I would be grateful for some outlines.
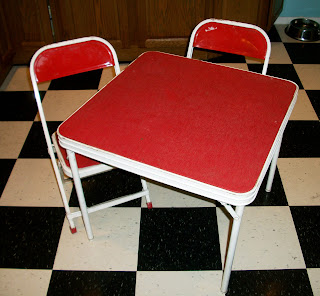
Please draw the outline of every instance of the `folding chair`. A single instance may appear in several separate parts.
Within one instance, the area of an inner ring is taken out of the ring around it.
[[[192,58],[194,48],[199,48],[203,49],[234,54],[260,59],[264,61],[263,64],[262,74],[266,75],[269,60],[271,51],[271,46],[269,38],[265,32],[260,28],[254,25],[225,20],[208,19],[201,22],[196,26],[191,35],[187,52],[187,57]],[[229,281],[240,225],[243,212],[243,207],[238,207],[234,210],[231,204],[221,203],[234,219],[225,265],[223,278],[221,288],[222,292],[226,293]],[[276,166],[281,144],[280,140],[272,160],[270,167],[266,189],[267,193],[271,191],[272,184],[276,168]]]
[[[64,187],[66,176],[72,179],[72,174],[66,151],[66,150],[59,145],[55,132],[50,138],[50,136],[38,88],[38,83],[51,80],[62,77],[108,67],[113,66],[115,71],[116,75],[120,74],[120,69],[118,59],[115,51],[111,44],[102,38],[94,37],[86,37],[57,43],[40,48],[33,56],[30,65],[30,74],[35,96],[48,150],[59,188],[69,224],[72,233],[76,233],[76,227],[74,222],[74,218],[82,216],[83,211],[90,213],[145,196],[148,208],[152,208],[152,204],[149,197],[146,181],[141,178],[142,187],[142,191],[137,193],[121,197],[90,207],[80,203],[80,211],[71,212]],[[80,155],[76,155],[80,178],[83,178],[111,170],[113,167],[100,163],[86,157]],[[92,240],[93,236],[91,226],[86,229],[88,238]]]

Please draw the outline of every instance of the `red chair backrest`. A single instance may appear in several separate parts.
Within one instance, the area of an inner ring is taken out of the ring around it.
[[[230,53],[261,59],[265,59],[267,48],[267,42],[265,37],[262,32],[254,28],[239,26],[225,23],[221,23],[213,20],[213,21],[205,23],[198,28],[195,34],[193,44],[194,47]]]
[[[37,82],[42,82],[62,77],[107,67],[115,65],[114,57],[112,51],[108,46],[108,45],[98,40],[89,40],[83,41],[83,39],[75,39],[79,42],[71,43],[67,41],[55,44],[49,46],[39,53],[34,62],[34,71]]]

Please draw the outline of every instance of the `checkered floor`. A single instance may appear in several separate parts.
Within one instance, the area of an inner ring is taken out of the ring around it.
[[[91,214],[91,219],[95,236],[94,241],[88,242],[81,218],[76,221],[78,232],[71,235],[64,216],[64,210],[47,153],[26,65],[13,68],[1,88],[0,131],[0,220],[1,246],[0,269],[0,295],[171,295],[221,295],[219,291],[229,230],[230,219],[221,206],[205,199],[155,183],[149,182],[154,209],[148,211],[143,200],[134,201],[127,204]],[[254,203],[246,207],[240,233],[228,295],[320,295],[320,178],[320,43],[304,43],[293,40],[285,35],[283,25],[276,25],[269,34],[272,44],[272,54],[267,74],[295,81],[300,87],[298,100],[285,132],[272,193],[266,194],[263,189],[264,183]],[[74,85],[72,78],[53,81],[41,85],[44,108],[52,131],[72,112],[111,78],[112,74],[108,69],[80,76],[81,82]],[[83,181],[88,204],[108,199],[120,194],[125,190],[136,190],[140,185],[138,177],[118,170]],[[214,61],[253,71],[261,71],[261,62],[227,55]],[[71,207],[77,207],[77,201],[70,182],[68,189]]]

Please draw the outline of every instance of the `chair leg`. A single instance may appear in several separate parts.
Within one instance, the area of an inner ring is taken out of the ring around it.
[[[86,230],[89,241],[93,239],[93,235],[91,226],[89,218],[88,211],[84,196],[83,190],[76,160],[74,152],[67,150],[68,158],[69,160],[72,173],[75,187],[77,194],[82,215],[83,220]]]
[[[143,190],[147,192],[147,194],[145,195],[147,206],[148,209],[152,209],[153,205],[152,207],[152,204],[149,193],[147,185],[147,182],[143,179],[141,177],[141,181],[143,189]]]
[[[230,277],[235,251],[241,223],[243,213],[244,209],[244,206],[237,206],[235,210],[236,214],[238,215],[238,219],[234,219],[233,222],[229,245],[227,252],[227,255],[222,279],[221,288],[222,293],[227,293]]]
[[[268,192],[272,191],[271,190],[274,177],[276,169],[277,163],[278,158],[281,146],[282,138],[281,138],[278,146],[275,151],[273,158],[271,162],[268,178],[266,187],[265,191]]]
[[[73,234],[77,232],[77,231],[76,227],[72,218],[70,218],[71,212],[68,201],[66,195],[64,187],[64,182],[62,178],[61,171],[58,166],[57,162],[53,153],[52,151],[52,156],[49,150],[50,157],[56,177],[57,182],[64,206],[66,213],[67,221],[68,219],[70,229]]]

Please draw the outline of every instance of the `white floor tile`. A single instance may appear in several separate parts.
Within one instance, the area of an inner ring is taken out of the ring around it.
[[[16,162],[8,181],[0,200],[0,206],[33,206],[56,207],[63,207],[62,201],[56,180],[51,163],[49,159],[18,159]],[[66,193],[69,198],[72,188],[72,183],[66,183]]]
[[[47,122],[48,121],[64,121],[68,117],[80,107],[93,96],[97,92],[94,90],[57,90],[55,91],[47,91],[42,103]],[[40,120],[38,113],[35,120]]]
[[[3,296],[41,296],[46,295],[51,275],[51,270],[44,270],[10,269],[0,269],[0,295]]]
[[[137,272],[136,296],[147,296],[151,295],[156,296],[173,296],[171,295],[180,296],[223,295],[220,291],[222,271],[192,271],[170,272],[171,271],[163,272],[158,272],[154,271],[148,272],[142,271],[144,272]]]
[[[314,268],[310,269],[307,269],[308,274],[311,285],[313,292],[314,296],[320,296],[320,268]]]
[[[294,67],[297,73],[304,88],[304,89],[309,90],[319,90],[320,88],[320,79],[319,81],[320,73],[320,64],[294,64]]]
[[[79,217],[75,222],[77,229],[77,234],[71,234],[68,223],[65,220],[60,240],[54,265],[54,270],[82,270],[109,271],[113,270],[120,271],[136,271],[137,269],[139,234],[141,208],[109,208],[104,210],[90,214],[90,219],[94,237],[92,241],[88,240],[82,221]]]
[[[19,155],[24,143],[32,125],[32,122],[26,121],[0,121],[0,158],[12,159],[16,159]]]
[[[104,69],[103,70],[99,85],[99,89],[101,89],[103,87],[112,80],[115,76],[115,72],[113,67],[109,67]],[[129,65],[127,64],[121,64],[120,67],[120,71],[122,71]]]
[[[14,73],[10,81],[4,90],[7,91],[33,91],[29,70],[29,67],[25,66],[14,67]],[[40,83],[38,86],[39,90],[47,90],[49,86],[50,82],[43,82],[45,83]]]
[[[282,42],[272,42],[271,45],[271,53],[269,61],[269,64],[292,64],[291,60]],[[252,58],[247,57],[246,60],[246,62],[250,64],[253,63],[258,63],[262,64],[264,60],[260,60]]]
[[[290,117],[290,120],[319,120],[317,115],[311,103],[305,90],[299,90],[298,95],[297,101]]]
[[[320,172],[320,158],[278,158],[278,168],[289,205],[296,206],[303,206],[320,205],[320,184],[319,180]]]
[[[282,42],[272,42],[271,45],[271,53],[270,57],[269,64],[292,64],[292,62],[288,54],[284,45]]]
[[[278,207],[270,206],[268,207],[246,207],[242,221],[233,266],[233,270],[250,270],[273,269],[288,269],[305,268],[305,264],[292,218],[289,207]],[[226,245],[229,229],[229,218],[222,212],[221,208],[217,208],[217,214],[220,242],[222,261],[224,264],[226,249]]]

